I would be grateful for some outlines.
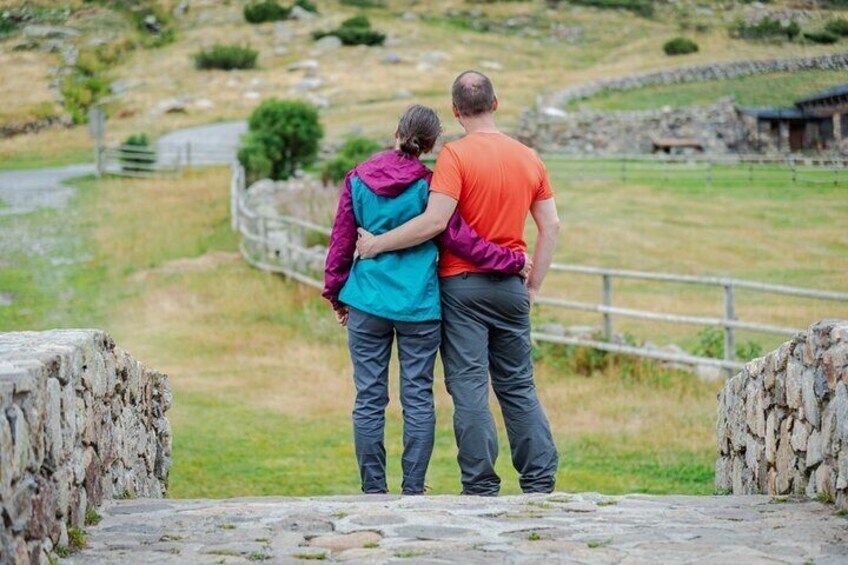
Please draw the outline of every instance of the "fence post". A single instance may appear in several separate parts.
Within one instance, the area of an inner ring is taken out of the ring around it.
[[[262,263],[267,262],[269,255],[269,248],[267,236],[267,218],[263,216],[259,216],[259,226],[260,248],[262,252]]]
[[[186,145],[186,155],[185,166],[189,169],[192,165],[192,145],[190,140],[187,140]]]
[[[602,283],[603,305],[606,307],[612,307],[612,277],[608,274],[604,274],[602,277]],[[612,314],[608,312],[604,312],[604,334],[606,339],[611,342],[613,337],[613,333]]]
[[[726,325],[724,327],[724,359],[731,362],[735,360],[735,340],[734,329]],[[735,319],[734,289],[732,284],[724,284],[725,296],[725,319],[726,321]],[[725,369],[728,374],[732,373],[732,369]]]
[[[231,229],[238,232],[239,226],[239,172],[237,163],[232,163],[231,166],[230,201],[231,223]]]

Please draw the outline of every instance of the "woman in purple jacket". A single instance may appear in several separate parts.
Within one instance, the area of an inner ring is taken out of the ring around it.
[[[420,155],[431,151],[441,131],[440,119],[432,109],[415,104],[401,116],[395,135],[395,149],[378,153],[348,173],[338,206],[325,267],[325,284],[323,296],[331,302],[339,322],[348,327],[348,340],[357,392],[353,412],[354,439],[363,493],[387,493],[384,439],[385,411],[388,401],[388,370],[393,338],[397,336],[400,371],[400,395],[404,419],[402,468],[403,472],[402,494],[423,494],[426,470],[432,453],[435,427],[433,392],[433,370],[441,336],[441,311],[437,272],[438,248],[434,241],[362,261],[354,258],[358,226],[374,234],[385,233],[423,213],[427,204],[432,172],[419,161]],[[456,213],[438,241],[439,245],[491,272],[522,273],[528,260],[525,255],[484,240]]]

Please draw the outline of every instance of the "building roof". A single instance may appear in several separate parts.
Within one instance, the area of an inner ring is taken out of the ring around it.
[[[762,119],[801,119],[810,117],[807,113],[800,109],[796,108],[781,108],[757,107],[755,108],[741,108],[740,110],[742,113]]]
[[[841,96],[848,96],[848,83],[847,83],[813,94],[797,100],[795,103],[796,106],[800,106],[823,99]]]

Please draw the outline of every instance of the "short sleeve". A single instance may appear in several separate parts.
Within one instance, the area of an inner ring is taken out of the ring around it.
[[[448,195],[456,200],[460,200],[462,189],[462,176],[459,161],[453,151],[446,145],[442,150],[437,160],[434,171],[431,183],[431,191]]]
[[[548,174],[545,166],[541,159],[537,157],[538,161],[540,180],[534,197],[534,201],[538,201],[553,198],[553,192]]]

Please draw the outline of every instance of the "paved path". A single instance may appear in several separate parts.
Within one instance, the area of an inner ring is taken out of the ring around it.
[[[0,172],[0,216],[24,214],[44,208],[64,208],[75,192],[75,188],[62,184],[66,180],[95,172],[94,166],[89,164],[78,164],[68,166],[37,169],[17,170]]]
[[[725,563],[730,564],[787,563],[848,564],[848,518],[835,516],[833,507],[813,502],[778,502],[764,496],[734,497],[629,496],[613,498],[592,494],[573,495],[555,494],[488,499],[449,496],[395,497],[250,498],[221,500],[139,500],[113,501],[103,512],[102,523],[88,528],[88,548],[62,562],[86,564],[173,563],[306,563],[313,559],[333,562],[422,564],[427,563],[539,564],[578,563],[664,564],[669,563]]]
[[[247,131],[247,122],[242,120],[216,123],[177,130],[164,135],[157,140],[156,147],[161,159],[166,162],[172,160],[176,152],[180,152],[184,159],[189,158],[192,165],[204,165],[229,164],[234,160],[241,136]],[[186,157],[189,152],[191,157]]]

